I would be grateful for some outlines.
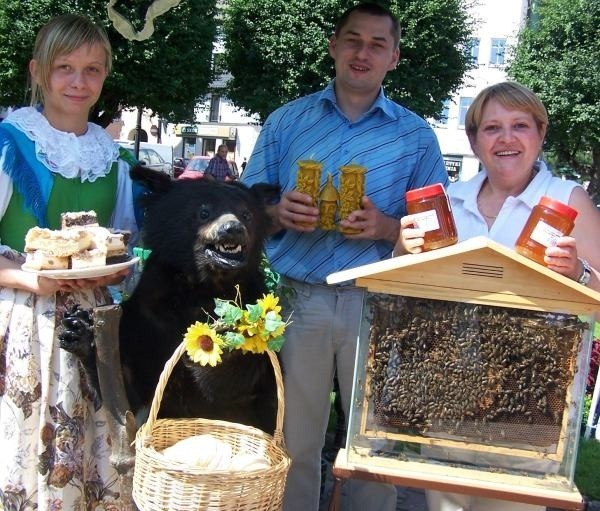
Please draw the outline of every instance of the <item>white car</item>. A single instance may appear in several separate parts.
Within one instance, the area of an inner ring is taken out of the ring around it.
[[[172,164],[164,160],[162,156],[154,149],[140,146],[138,159],[140,164],[153,169],[162,171],[168,174],[172,177],[173,173]],[[135,154],[133,145],[120,143],[121,146]]]

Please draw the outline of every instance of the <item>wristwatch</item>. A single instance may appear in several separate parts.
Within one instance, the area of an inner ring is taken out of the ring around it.
[[[582,273],[577,282],[585,286],[588,284],[591,278],[592,273],[591,272],[591,268],[589,264],[586,260],[582,258],[578,258],[581,263],[582,263],[583,269]]]

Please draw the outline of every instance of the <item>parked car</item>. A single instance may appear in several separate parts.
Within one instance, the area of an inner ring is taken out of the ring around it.
[[[173,177],[176,179],[182,174],[190,160],[190,158],[179,157],[175,157],[173,160]]]
[[[198,179],[204,177],[204,173],[212,157],[197,155],[190,160],[182,173],[175,177],[178,179]],[[234,161],[228,159],[229,166],[236,180],[239,176],[237,165]]]
[[[164,172],[172,176],[173,172],[172,164],[170,162],[166,162],[158,152],[151,148],[139,147],[139,155],[138,159],[141,164],[147,167]],[[134,148],[128,146],[122,146],[134,154]]]
[[[163,171],[172,176],[172,165],[164,160],[154,149],[146,148],[139,148],[139,159],[141,164],[154,169]]]
[[[176,179],[198,179],[203,177],[205,169],[206,169],[211,158],[210,156],[202,156],[198,155],[191,158],[188,162],[185,168],[181,174]]]
[[[148,142],[144,142],[140,141],[139,145],[140,149],[152,149],[158,153],[166,163],[172,164],[173,160],[173,146],[166,144],[161,144]],[[134,150],[135,142],[131,140],[119,140],[118,142],[121,146],[131,150],[132,151]]]

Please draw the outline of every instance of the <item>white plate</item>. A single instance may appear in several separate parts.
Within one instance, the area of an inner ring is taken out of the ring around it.
[[[125,262],[81,269],[40,270],[29,268],[24,265],[22,266],[22,270],[53,279],[80,279],[93,278],[110,275],[116,273],[121,270],[133,265],[139,261],[139,257],[135,257]]]

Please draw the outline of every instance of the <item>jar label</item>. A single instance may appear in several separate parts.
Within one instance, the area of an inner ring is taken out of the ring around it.
[[[437,215],[436,210],[430,210],[421,212],[412,215],[414,220],[415,226],[419,229],[425,232],[434,231],[439,229],[440,227]]]
[[[532,240],[546,247],[555,246],[557,238],[558,238],[564,235],[563,232],[540,220],[536,225],[531,234],[530,237]]]

